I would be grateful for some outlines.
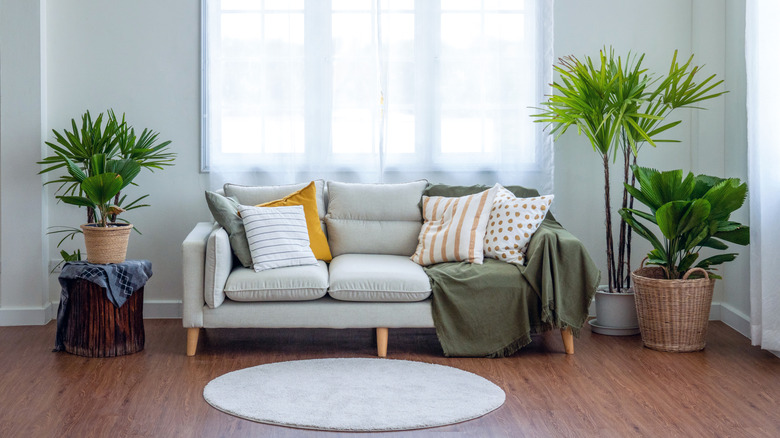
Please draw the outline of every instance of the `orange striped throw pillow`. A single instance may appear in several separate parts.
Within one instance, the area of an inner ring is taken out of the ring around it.
[[[422,206],[424,222],[418,238],[418,247],[410,259],[423,266],[445,262],[465,261],[479,264],[483,262],[483,242],[490,213],[499,186],[475,194],[456,198],[436,196],[432,197],[422,196]]]

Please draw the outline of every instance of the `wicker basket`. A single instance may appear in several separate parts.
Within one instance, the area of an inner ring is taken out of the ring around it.
[[[689,352],[702,350],[705,346],[707,328],[715,280],[710,278],[702,268],[693,268],[687,272],[681,280],[666,280],[662,267],[642,267],[631,274],[634,284],[637,312],[642,339],[645,346],[655,350],[673,352]],[[688,276],[695,271],[704,272],[705,278],[688,280]]]
[[[84,224],[80,227],[84,235],[88,263],[102,264],[121,263],[125,261],[130,232],[133,227],[131,224],[122,224],[112,223],[107,227],[99,227],[94,224]]]

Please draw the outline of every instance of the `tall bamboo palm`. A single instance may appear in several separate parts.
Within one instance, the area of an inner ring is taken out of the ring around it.
[[[610,291],[619,292],[630,285],[630,272],[631,229],[620,219],[617,259],[614,247],[610,185],[610,167],[620,154],[623,161],[623,181],[631,186],[636,184],[630,172],[630,166],[636,163],[639,150],[646,143],[654,146],[660,142],[677,142],[677,140],[659,138],[663,133],[682,122],[665,120],[673,110],[685,107],[693,108],[696,103],[717,97],[725,92],[712,92],[723,81],[715,81],[714,74],[697,83],[695,79],[702,67],[691,65],[693,55],[682,65],[678,63],[676,50],[666,76],[652,76],[641,66],[645,55],[637,56],[629,53],[625,61],[612,50],[602,49],[595,63],[589,56],[581,60],[573,56],[561,58],[554,68],[560,79],[552,84],[554,94],[540,104],[544,106],[535,121],[548,124],[556,139],[572,126],[576,126],[578,134],[585,134],[594,150],[600,155],[604,174],[605,228],[608,284]],[[621,208],[632,208],[633,199],[624,187]]]

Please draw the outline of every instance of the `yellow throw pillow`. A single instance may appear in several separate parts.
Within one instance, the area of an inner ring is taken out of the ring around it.
[[[292,206],[299,205],[303,206],[310,243],[310,247],[316,258],[327,262],[331,262],[332,258],[327,239],[321,227],[317,208],[315,183],[311,182],[309,185],[281,199],[261,204],[257,207],[269,207]]]

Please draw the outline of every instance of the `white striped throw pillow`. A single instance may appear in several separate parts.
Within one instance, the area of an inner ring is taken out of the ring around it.
[[[265,207],[256,207],[239,205],[238,209],[245,228],[254,270],[258,272],[269,269],[292,266],[307,265],[316,265],[317,261],[310,248],[308,231],[303,206]]]
[[[411,259],[422,266],[445,262],[465,261],[478,264],[483,263],[483,243],[490,211],[499,186],[497,185],[492,188],[476,194],[456,198],[436,196],[432,197],[424,196],[422,202],[424,223],[419,235],[417,248]]]

